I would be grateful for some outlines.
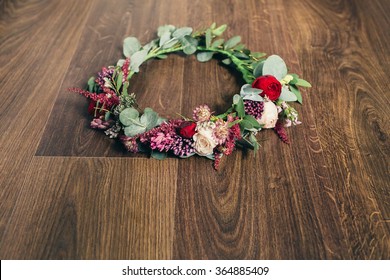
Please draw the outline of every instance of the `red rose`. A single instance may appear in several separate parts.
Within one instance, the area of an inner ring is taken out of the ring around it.
[[[281,83],[273,76],[271,75],[265,75],[257,78],[256,78],[252,84],[252,88],[255,88],[263,90],[260,94],[263,98],[265,95],[272,101],[274,101],[278,99],[281,93],[282,87]]]
[[[192,138],[195,133],[196,133],[195,131],[196,127],[196,123],[192,122],[186,122],[188,121],[184,122],[179,126],[178,131],[179,135],[185,138]]]

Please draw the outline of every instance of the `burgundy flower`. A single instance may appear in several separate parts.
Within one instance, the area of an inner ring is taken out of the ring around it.
[[[195,131],[196,127],[196,123],[192,122],[183,122],[178,128],[178,134],[183,137],[188,139],[193,137],[193,135],[197,132]]]
[[[265,95],[272,101],[274,101],[278,99],[281,93],[282,88],[281,84],[274,76],[270,75],[265,75],[257,78],[256,78],[252,84],[252,87],[255,88],[263,90],[260,94],[263,98]]]

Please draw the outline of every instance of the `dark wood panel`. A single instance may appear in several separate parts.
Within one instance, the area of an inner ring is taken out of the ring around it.
[[[55,158],[38,157],[33,160],[23,184],[21,193],[12,216],[13,223],[9,226],[3,239],[0,254],[2,258],[33,259],[170,259],[173,236],[177,165],[173,159],[166,162],[131,159],[91,159]],[[141,174],[137,174],[137,169],[145,171]]]

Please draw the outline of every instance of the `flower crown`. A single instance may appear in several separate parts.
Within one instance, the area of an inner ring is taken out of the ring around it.
[[[153,158],[164,159],[169,154],[182,158],[198,155],[214,160],[214,166],[217,170],[222,155],[230,155],[236,146],[248,147],[257,152],[259,145],[255,136],[260,130],[273,128],[283,142],[289,143],[284,127],[299,124],[297,111],[287,103],[296,101],[302,104],[302,98],[298,86],[311,87],[311,85],[296,74],[289,74],[285,63],[277,54],[266,57],[265,53],[252,52],[240,44],[241,36],[235,36],[227,40],[220,37],[226,29],[227,25],[216,26],[214,22],[210,27],[204,30],[196,31],[189,27],[177,28],[171,25],[165,25],[158,28],[157,32],[158,38],[142,46],[137,38],[129,37],[124,40],[123,53],[126,58],[118,61],[116,66],[103,67],[97,76],[89,78],[87,90],[71,87],[70,91],[79,93],[91,100],[87,111],[93,116],[91,127],[102,130],[111,138],[118,138],[129,152],[149,152]],[[233,96],[232,106],[223,114],[214,115],[208,105],[201,105],[194,109],[192,118],[168,119],[163,118],[151,108],[145,108],[142,113],[137,103],[135,94],[130,92],[130,81],[133,75],[138,72],[142,63],[152,58],[163,59],[172,52],[182,52],[187,55],[196,53],[197,61],[204,62],[210,60],[216,54],[223,58],[222,63],[231,66],[241,72],[246,83],[241,88],[240,93]]]

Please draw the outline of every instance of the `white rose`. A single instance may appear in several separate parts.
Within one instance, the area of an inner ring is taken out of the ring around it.
[[[263,128],[274,128],[278,119],[278,113],[277,106],[271,101],[268,101],[264,102],[264,107],[261,118],[259,119],[258,120],[259,124],[264,125]]]
[[[193,136],[194,144],[194,146],[196,153],[202,156],[206,156],[211,154],[213,153],[213,149],[215,148],[217,144],[213,138],[213,131],[212,126],[208,126],[210,127],[202,127],[198,128],[198,132]]]

